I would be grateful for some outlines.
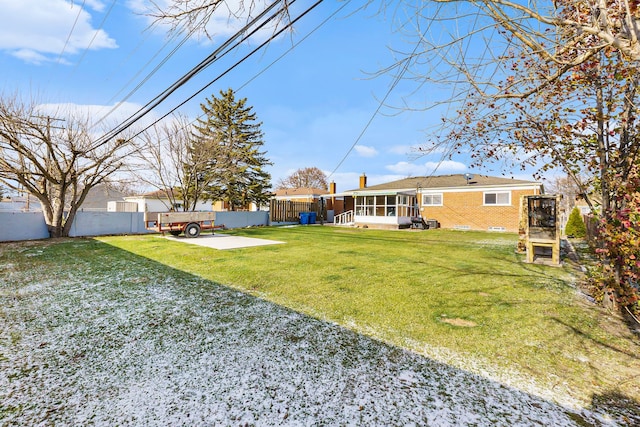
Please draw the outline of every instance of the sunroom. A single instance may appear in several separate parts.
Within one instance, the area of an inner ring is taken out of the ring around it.
[[[416,191],[378,190],[376,191],[357,191],[353,192],[354,202],[354,223],[359,224],[398,228],[411,226],[413,218],[419,215],[419,211],[417,203]]]

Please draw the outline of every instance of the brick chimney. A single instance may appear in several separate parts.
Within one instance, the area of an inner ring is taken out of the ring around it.
[[[360,176],[359,183],[359,188],[362,189],[366,188],[367,186],[367,178],[365,174],[364,173]]]
[[[329,193],[331,194],[335,194],[336,192],[336,184],[333,180],[329,185]]]

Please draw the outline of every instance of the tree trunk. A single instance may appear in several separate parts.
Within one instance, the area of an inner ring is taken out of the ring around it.
[[[49,232],[51,238],[68,237],[68,230],[66,235],[64,229],[64,206],[60,206],[56,205],[50,213],[49,217],[45,216],[45,218]]]
[[[62,229],[62,235],[58,237],[69,237],[71,227],[72,227],[77,211],[77,204],[76,206],[72,206],[72,208],[70,209],[64,222],[64,225]]]

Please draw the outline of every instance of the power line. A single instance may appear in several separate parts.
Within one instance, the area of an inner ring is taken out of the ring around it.
[[[74,68],[74,72],[75,72],[84,59],[88,51],[92,45],[96,38],[99,32],[103,28],[106,21],[113,9],[117,1],[118,0],[113,0],[109,8],[103,18],[99,26],[95,31],[93,36],[89,43],[85,48],[81,56],[76,64]],[[70,75],[73,76],[73,73]]]
[[[442,155],[440,157],[436,166],[426,178],[433,177],[447,157],[448,158],[452,156],[454,149],[454,145],[450,145],[447,149],[442,151]],[[476,12],[474,21],[472,29],[475,31],[479,19],[480,13],[478,9]],[[465,49],[463,57],[466,57],[468,53],[471,44],[471,40],[468,40]],[[458,82],[456,78],[452,89],[452,93],[456,92],[458,86]],[[452,103],[448,103],[446,111],[444,116],[448,116],[452,105]],[[440,139],[444,130],[444,125],[441,125],[437,138]],[[487,51],[488,42],[485,46],[485,51],[483,52],[482,59]],[[438,12],[442,6],[443,5],[439,5]],[[457,37],[460,31],[456,31]]]
[[[245,87],[258,77],[269,69],[297,47],[320,28],[323,26],[332,18],[345,8],[350,2],[344,2],[343,5],[336,10],[325,19],[308,33],[294,44],[277,58],[257,73],[237,89],[239,90]]]
[[[190,38],[198,29],[200,25],[204,24],[207,18],[205,15],[191,30],[186,33],[178,44],[155,66],[153,70],[146,75],[122,100],[115,105],[92,126],[93,128],[102,122],[125,102],[156,74]],[[153,60],[172,42],[183,32],[178,30],[165,42],[161,48],[157,50],[155,54],[133,75],[129,81],[122,86],[122,88],[115,93],[106,104],[108,105],[115,101],[118,95],[124,91],[128,85],[132,83]],[[146,40],[146,38],[137,45],[125,61],[121,62],[119,67],[134,54]]]
[[[364,135],[373,121],[380,111],[388,98],[408,70],[411,60],[415,55],[419,46],[419,43],[417,43],[410,55],[405,60],[400,72],[397,74],[385,95],[378,104],[376,109],[371,116],[354,142],[331,173],[328,175],[327,179],[331,178],[347,158]],[[429,25],[426,31],[428,31],[431,25]]]
[[[328,176],[328,179],[332,177],[348,157],[364,135],[375,118],[379,113],[391,93],[408,70],[409,65],[412,59],[415,55],[420,44],[418,41],[415,47],[409,56],[405,60],[403,65],[399,73],[394,79],[385,95],[379,103],[376,109],[352,145],[342,158],[338,164]],[[452,145],[444,151],[439,159],[436,168],[427,176],[433,176],[441,165],[444,160],[451,155],[453,151]],[[433,18],[421,36],[423,39],[430,30],[433,20]],[[473,29],[477,24],[479,16],[479,11],[476,11]],[[438,5],[437,10],[434,16],[438,16],[438,11],[442,9],[442,5]],[[470,46],[470,42],[465,47],[465,56]],[[487,51],[488,47],[488,42],[483,53],[483,58]],[[454,92],[457,86],[457,81],[452,89]],[[450,103],[446,111],[448,112],[451,106]],[[443,129],[441,127],[439,134],[442,134]]]
[[[485,47],[478,61],[479,66],[475,70],[473,77],[474,79],[480,71],[481,64],[484,64],[485,58],[488,52],[492,54],[490,47],[496,33],[495,29],[491,34],[490,38],[484,41]],[[433,176],[446,158],[451,158],[452,155],[455,149],[455,144],[449,144],[442,153],[437,165],[428,177]],[[475,16],[470,33],[475,33],[476,31],[480,16],[480,10],[476,9]],[[467,57],[470,48],[473,40],[467,40],[462,59]],[[443,124],[439,130],[437,138],[440,139],[444,131],[445,125]],[[510,39],[505,47],[504,52],[507,52],[513,42]],[[489,78],[490,81],[495,76],[498,71],[498,67],[496,67]],[[452,92],[455,93],[459,83],[456,78]],[[445,116],[449,114],[452,104],[453,103],[448,103],[448,104]],[[468,90],[467,93],[467,98],[469,95]]]
[[[157,96],[115,128],[110,131],[94,142],[97,147],[103,145],[120,133],[127,129],[147,114],[188,81],[196,75],[244,41],[276,17],[281,12],[278,11],[270,16],[253,30],[245,36],[240,39],[232,48],[221,54],[225,49],[250,28],[260,21],[265,15],[269,14],[276,5],[283,2],[281,0],[276,0],[255,18],[248,23],[206,58]],[[278,36],[282,30],[276,33]],[[274,39],[273,35],[269,40]],[[288,28],[291,24],[283,28]],[[264,46],[264,42],[260,47]]]
[[[243,89],[287,55],[319,29],[323,26],[332,18],[345,8],[350,2],[346,2],[332,13],[319,24],[316,26],[303,37],[295,43],[288,49],[244,83],[238,87],[238,90]],[[162,120],[182,106],[187,102],[193,99],[198,94],[215,82],[215,79],[206,86],[173,109],[150,125],[136,134],[134,137],[139,135]],[[195,123],[200,118],[205,116],[202,114],[186,125],[182,129]],[[216,79],[218,79],[232,69],[230,69]],[[294,22],[301,18],[299,16]]]
[[[86,0],[83,0],[82,4],[79,9],[78,14],[77,14],[71,29],[66,39],[62,49],[60,53],[56,62],[57,63],[59,63],[64,53],[72,35],[78,22],[80,16],[84,8]],[[73,3],[72,6],[73,8]]]
[[[194,28],[192,31],[185,35],[181,41],[166,55],[154,69],[150,72],[131,90],[127,94],[120,102],[115,105],[92,126],[94,127],[102,122],[115,111],[141,88],[144,84],[148,82],[152,76],[164,66],[168,61],[188,40],[195,30]],[[111,104],[120,93],[133,81],[137,78],[140,74],[160,53],[167,45],[177,37],[177,33],[161,47],[151,58],[147,63],[140,68],[134,75],[106,104]]]
[[[290,27],[320,4],[324,0],[319,0],[311,6],[296,18],[292,20],[284,27],[276,32],[269,38],[223,72],[192,95],[165,114],[143,129],[129,139],[133,139],[159,122],[171,114],[201,93],[221,78],[223,77],[270,42]]]

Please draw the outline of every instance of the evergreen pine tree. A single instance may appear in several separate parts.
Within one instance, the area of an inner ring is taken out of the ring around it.
[[[201,104],[201,108],[205,115],[205,119],[199,119],[194,129],[191,151],[206,151],[211,156],[207,168],[199,173],[198,181],[206,183],[205,197],[211,200],[228,202],[232,210],[248,207],[249,203],[253,202],[259,205],[267,202],[271,196],[269,190],[271,176],[264,168],[271,164],[261,149],[264,144],[261,128],[262,123],[256,121],[256,115],[250,106],[246,106],[246,98],[236,100],[232,89],[220,92],[220,98],[207,99],[205,104]]]
[[[580,210],[576,207],[574,207],[570,215],[565,228],[565,235],[583,239],[586,235],[586,227],[581,215]]]

